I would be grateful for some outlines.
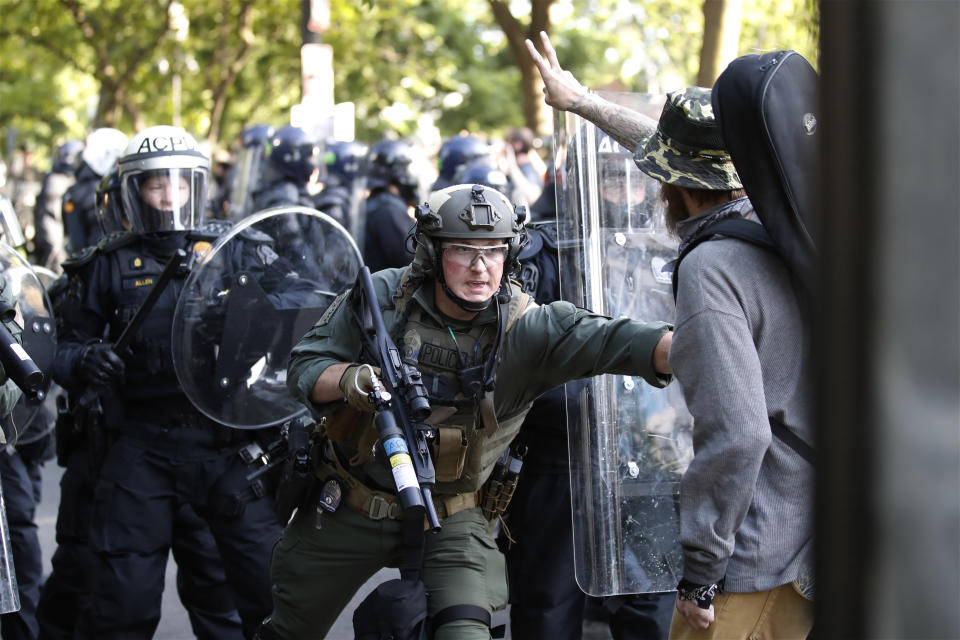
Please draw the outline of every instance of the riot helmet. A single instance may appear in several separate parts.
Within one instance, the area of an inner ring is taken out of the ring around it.
[[[79,165],[81,155],[84,149],[84,142],[76,139],[72,139],[66,141],[58,147],[53,165],[53,170],[60,172],[71,172],[76,170]]]
[[[275,128],[270,125],[262,124],[260,125],[254,125],[244,129],[241,135],[241,144],[243,148],[264,147],[271,139],[275,132]]]
[[[459,184],[432,192],[428,202],[416,207],[416,227],[414,236],[417,247],[415,261],[425,274],[431,274],[440,282],[445,294],[456,304],[467,311],[480,311],[490,304],[490,300],[479,303],[471,303],[457,297],[446,285],[442,265],[443,243],[455,240],[502,240],[507,246],[501,285],[501,292],[508,286],[509,275],[519,269],[518,256],[525,237],[523,224],[526,217],[526,207],[513,205],[504,194],[479,184]]]
[[[509,181],[506,175],[496,167],[483,161],[477,161],[466,166],[456,175],[456,182],[462,184],[480,184],[495,189],[509,197],[511,189]]]
[[[323,155],[327,175],[326,180],[328,184],[350,186],[360,174],[361,165],[367,152],[365,145],[354,141],[331,141],[326,144]]]
[[[434,189],[448,186],[456,181],[456,176],[466,165],[482,159],[492,163],[492,156],[490,146],[478,137],[471,135],[459,135],[447,139],[441,146],[437,158],[438,179]]]
[[[115,165],[99,182],[96,191],[96,199],[97,219],[101,230],[105,235],[126,229],[125,216],[122,209],[119,170]]]
[[[301,184],[306,184],[315,170],[319,165],[320,148],[303,128],[287,125],[276,130],[265,149],[265,156],[275,178],[285,178]]]
[[[196,140],[180,127],[161,125],[144,129],[130,141],[125,154],[118,161],[122,206],[128,217],[133,231],[144,234],[195,229],[202,224],[206,203],[206,189],[209,171],[209,159],[199,150]]]
[[[81,153],[81,158],[84,163],[99,176],[104,176],[110,169],[127,146],[128,140],[127,135],[117,129],[109,128],[98,128],[87,136],[84,147]]]
[[[366,180],[366,186],[372,192],[394,185],[399,189],[401,198],[408,204],[416,203],[419,193],[420,182],[416,173],[413,147],[405,141],[385,139],[374,144],[366,155],[361,172]]]

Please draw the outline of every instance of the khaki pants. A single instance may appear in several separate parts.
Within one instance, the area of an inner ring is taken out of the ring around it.
[[[705,630],[693,629],[675,608],[670,630],[670,640],[732,640],[736,639],[751,640],[804,640],[810,632],[813,622],[813,603],[802,596],[791,583],[767,591],[752,593],[721,593],[714,599],[715,621]]]
[[[320,530],[316,528],[315,509],[301,509],[273,550],[272,569],[274,608],[270,623],[281,637],[293,640],[321,640],[356,591],[380,568],[398,566],[401,554],[400,522],[395,520],[373,521],[343,506],[335,513],[322,515]],[[507,602],[505,562],[490,533],[488,525],[479,508],[469,508],[443,520],[440,533],[426,533],[422,578],[428,593],[428,611],[431,616],[450,605],[471,604],[493,611],[504,608]],[[439,627],[435,640],[487,640],[490,636],[489,629],[479,621],[457,620]]]

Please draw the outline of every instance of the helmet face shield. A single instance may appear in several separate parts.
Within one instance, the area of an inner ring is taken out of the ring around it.
[[[161,125],[146,129],[135,136],[128,145],[127,154],[118,160],[121,200],[132,231],[143,234],[197,229],[202,223],[206,207],[206,190],[209,173],[209,159],[197,149],[196,141],[181,128]]]
[[[206,196],[207,169],[198,167],[159,169],[128,173],[122,177],[121,190],[124,208],[129,217],[132,230],[139,233],[153,233],[194,229],[200,226],[205,208]]]

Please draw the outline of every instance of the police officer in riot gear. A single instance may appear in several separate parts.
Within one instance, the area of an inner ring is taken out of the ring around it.
[[[95,196],[97,186],[102,177],[107,174],[127,144],[127,136],[117,129],[107,128],[99,128],[88,134],[81,156],[81,165],[76,174],[76,183],[67,190],[63,200],[62,217],[66,236],[67,253],[72,254],[96,243],[101,236],[97,222]]]
[[[105,437],[102,432],[84,430],[83,425],[75,424],[66,413],[57,427],[57,462],[65,468],[60,482],[61,494],[56,526],[57,547],[51,560],[52,570],[43,584],[37,614],[41,639],[46,640],[71,639],[88,607],[89,593],[95,581],[96,558],[90,546],[88,532],[93,504],[94,485],[99,474],[100,452],[106,445],[89,440]],[[171,548],[177,566],[177,591],[197,638],[242,638],[240,620],[227,584],[220,556],[208,525],[194,511],[190,505],[183,504],[175,515]],[[128,231],[131,226],[121,206],[119,170],[115,165],[98,185],[96,196],[98,219],[104,237]],[[75,274],[76,261],[67,261],[64,280]],[[67,405],[75,403],[82,394],[75,391]],[[69,376],[55,370],[54,375],[61,379]],[[53,296],[56,309],[60,295]],[[66,284],[58,284],[57,288],[66,288]]]
[[[323,189],[314,196],[314,207],[332,217],[349,230],[353,230],[354,196],[355,183],[360,175],[360,168],[367,151],[363,144],[353,141],[331,141],[326,144],[322,157],[326,168],[326,174],[322,179]]]
[[[318,172],[320,150],[318,145],[304,129],[289,125],[277,129],[265,149],[265,159],[257,186],[253,193],[253,212],[273,207],[292,205],[312,207],[313,201],[307,189],[307,185]]]
[[[261,174],[261,165],[264,161],[265,150],[275,131],[274,126],[263,124],[246,127],[240,136],[240,147],[234,164],[229,171],[226,181],[229,189],[229,200],[226,206],[226,212],[231,220],[239,220],[253,213],[252,193],[256,191]]]
[[[405,141],[384,139],[373,145],[366,156],[362,170],[369,194],[364,206],[365,228],[363,251],[364,260],[372,271],[408,264],[413,254],[408,238],[413,228],[412,208],[419,196],[420,181],[415,171],[414,148]]]
[[[251,443],[257,432],[232,430],[207,418],[193,407],[178,384],[171,356],[171,323],[185,273],[179,270],[159,296],[127,350],[117,354],[112,345],[141,305],[165,265],[181,250],[202,255],[213,239],[197,231],[203,219],[209,162],[190,135],[178,127],[156,126],[137,133],[118,162],[121,198],[132,232],[113,235],[78,257],[63,315],[65,324],[57,360],[63,386],[74,389],[81,380],[103,390],[100,396],[102,424],[109,437],[95,491],[90,543],[98,559],[87,622],[89,634],[97,638],[149,638],[157,626],[166,558],[173,540],[177,514],[184,505],[190,505],[209,525],[221,555],[230,590],[248,637],[270,606],[268,557],[280,530],[269,496],[257,497],[246,482],[247,467],[239,452]]]
[[[416,256],[407,268],[378,271],[372,275],[387,331],[394,337],[405,363],[420,369],[433,412],[428,421],[438,432],[432,447],[436,478],[432,498],[442,525],[438,533],[426,533],[421,575],[437,640],[490,638],[489,613],[506,606],[507,589],[503,558],[490,535],[490,521],[500,516],[507,500],[487,483],[536,397],[565,381],[608,371],[640,375],[658,387],[668,382],[669,325],[601,317],[563,302],[539,306],[510,279],[522,244],[524,207],[514,207],[504,195],[480,185],[456,185],[431,194],[429,202],[417,208]],[[323,514],[319,529],[316,504],[304,503],[285,531],[273,554],[274,610],[262,636],[288,638],[322,637],[355,591],[381,566],[396,566],[403,556],[401,511],[391,473],[382,455],[375,455],[370,370],[371,358],[364,351],[349,293],[339,297],[292,351],[286,384],[320,422],[324,446],[316,470],[318,478],[334,479],[349,487],[337,509]]]
[[[80,140],[69,140],[58,147],[51,171],[44,178],[40,193],[37,198],[34,213],[34,225],[35,229],[33,263],[59,272],[62,261],[66,258],[62,212],[63,198],[66,192],[76,181],[76,172],[79,167],[80,155],[84,148],[84,143]]]
[[[443,142],[437,156],[438,177],[431,187],[432,192],[460,182],[457,176],[469,165],[478,162],[484,162],[489,165],[495,166],[490,147],[486,142],[473,135],[458,135],[449,138]]]

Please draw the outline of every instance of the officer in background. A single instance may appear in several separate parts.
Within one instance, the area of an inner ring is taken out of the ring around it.
[[[480,185],[456,185],[433,193],[417,211],[416,256],[408,268],[384,270],[372,275],[387,330],[395,337],[405,362],[420,369],[433,412],[428,422],[436,428],[434,504],[443,524],[439,532],[425,534],[421,577],[427,592],[427,607],[437,626],[436,640],[490,638],[489,615],[507,605],[506,567],[489,529],[507,500],[490,486],[482,503],[480,494],[537,396],[569,380],[607,372],[639,374],[658,387],[670,381],[667,357],[671,336],[668,324],[605,318],[560,301],[540,306],[510,281],[522,243],[525,208],[513,206],[504,195]],[[287,380],[290,391],[308,407],[320,423],[325,441],[317,470],[318,478],[334,478],[348,489],[338,509],[319,518],[316,504],[304,504],[286,529],[273,554],[274,610],[261,638],[322,638],[355,591],[382,566],[397,566],[402,556],[402,514],[388,462],[371,447],[377,439],[369,393],[373,387],[369,364],[348,293],[339,297],[292,351]]]
[[[458,183],[457,174],[461,172],[469,165],[475,162],[484,161],[488,164],[496,166],[488,143],[476,136],[468,134],[462,134],[448,138],[443,142],[437,156],[438,177],[431,187],[432,192]]]
[[[260,177],[265,151],[275,131],[274,126],[263,124],[246,127],[241,134],[239,148],[233,165],[228,172],[226,179],[229,191],[229,199],[226,205],[226,212],[230,220],[237,221],[253,213],[252,193],[257,189],[257,181]]]
[[[276,130],[265,149],[264,161],[253,195],[253,213],[269,208],[292,205],[313,207],[313,201],[307,186],[315,179],[318,172],[320,156],[319,146],[303,128],[287,125]]]
[[[414,150],[411,144],[401,140],[384,139],[374,144],[370,149],[365,159],[362,172],[369,194],[364,205],[364,226],[363,257],[371,272],[386,268],[408,265],[413,255],[412,247],[408,239],[414,226],[412,208],[419,198],[420,180],[416,172]]]
[[[78,257],[64,311],[64,329],[57,358],[63,386],[73,389],[82,381],[99,389],[104,426],[110,436],[95,490],[90,543],[98,559],[87,622],[91,638],[151,638],[159,619],[164,572],[180,508],[188,503],[209,525],[221,555],[231,592],[248,638],[270,608],[268,555],[280,532],[270,496],[256,497],[246,479],[248,469],[241,455],[257,433],[227,428],[199,413],[182,391],[173,368],[171,337],[172,316],[185,280],[181,271],[169,282],[126,353],[115,353],[112,345],[141,304],[164,266],[178,249],[202,255],[210,241],[193,233],[203,222],[209,161],[198,149],[195,140],[180,127],[156,126],[136,134],[118,162],[121,197],[132,231],[112,237]],[[262,262],[266,252],[252,252],[249,268],[282,268]]]
[[[89,595],[95,583],[96,557],[90,546],[89,533],[95,485],[97,481],[108,434],[96,425],[72,419],[65,406],[58,420],[56,439],[58,464],[64,468],[60,483],[60,499],[56,524],[56,549],[51,560],[52,570],[42,586],[37,614],[41,640],[68,640],[73,638],[89,607]],[[220,555],[208,525],[194,511],[190,505],[183,504],[175,514],[171,549],[178,568],[176,582],[177,591],[197,638],[222,639],[243,638],[240,622],[224,572]],[[118,167],[114,166],[98,185],[96,197],[99,222],[103,235],[114,237],[130,229],[130,222],[122,210]],[[77,275],[78,260],[65,262],[66,272],[53,287],[50,296],[62,331],[62,305],[69,277]],[[70,394],[67,406],[75,405],[85,387]],[[53,374],[59,381],[71,375],[58,369],[56,363]],[[209,241],[216,240],[211,233]]]
[[[63,199],[66,192],[76,181],[76,173],[79,168],[80,156],[84,148],[84,143],[80,140],[69,140],[58,147],[51,171],[44,178],[34,209],[34,225],[35,229],[33,263],[56,272],[60,272],[60,265],[67,256],[65,245],[62,211]]]
[[[365,145],[354,141],[331,141],[326,144],[322,157],[327,171],[322,179],[323,189],[314,196],[314,208],[332,217],[352,233],[354,233],[354,198],[356,183],[360,175],[361,166],[367,151]]]
[[[62,218],[67,239],[66,248],[68,256],[96,243],[101,236],[97,219],[95,195],[97,186],[102,177],[107,174],[127,144],[127,136],[119,130],[110,128],[99,128],[88,134],[81,156],[81,164],[76,174],[76,182],[66,192],[63,199]]]

